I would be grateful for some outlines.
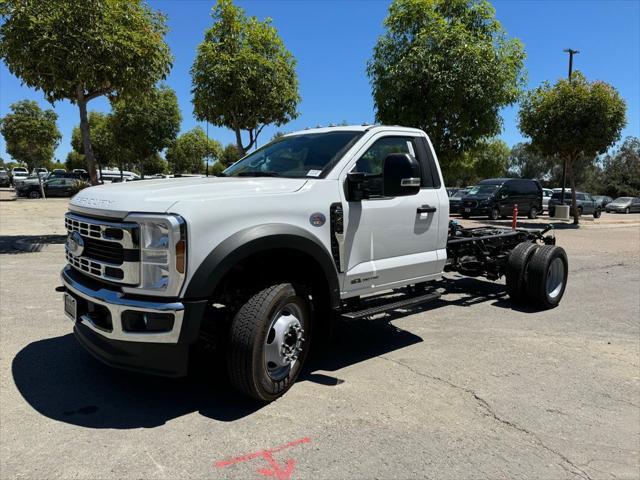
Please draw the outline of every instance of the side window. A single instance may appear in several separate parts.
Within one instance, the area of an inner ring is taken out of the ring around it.
[[[416,147],[413,139],[409,137],[385,137],[378,140],[360,157],[355,166],[354,171],[357,172],[378,175],[382,174],[384,158],[388,155],[394,153],[407,153],[416,158]]]

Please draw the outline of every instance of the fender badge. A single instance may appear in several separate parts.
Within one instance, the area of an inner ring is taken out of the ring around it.
[[[310,216],[310,221],[311,225],[316,227],[320,227],[324,225],[326,221],[326,218],[324,214],[318,212],[314,213]]]

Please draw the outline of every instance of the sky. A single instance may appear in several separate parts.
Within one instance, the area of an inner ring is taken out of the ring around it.
[[[298,107],[300,117],[281,127],[269,126],[263,130],[258,143],[263,144],[277,131],[290,131],[345,121],[352,123],[374,123],[375,113],[365,66],[377,39],[383,32],[383,23],[390,1],[384,0],[235,0],[247,13],[262,19],[270,17],[287,47],[297,59],[297,70],[302,100]],[[567,76],[568,56],[562,49],[571,48],[581,51],[574,59],[574,68],[582,71],[589,80],[603,80],[613,85],[627,102],[627,125],[622,136],[640,136],[640,0],[494,0],[495,13],[509,36],[519,38],[525,46],[528,88],[535,88],[546,80],[553,82]],[[189,73],[197,48],[211,22],[210,13],[214,0],[151,0],[149,5],[166,13],[170,30],[166,38],[175,58],[173,67],[166,83],[176,91],[182,114],[182,133],[200,124],[206,130],[206,124],[194,120],[191,99],[191,78]],[[78,108],[66,101],[58,102],[52,107],[40,92],[26,87],[0,62],[0,117],[8,114],[10,104],[22,99],[36,100],[42,108],[53,108],[58,115],[58,125],[63,137],[54,155],[63,162],[69,150],[72,128],[79,123]],[[510,146],[524,140],[517,127],[517,105],[502,109],[503,129],[500,137]],[[228,129],[209,126],[209,136],[226,144],[234,141],[234,134]],[[109,111],[108,100],[101,98],[90,101],[89,110]],[[4,139],[0,135],[0,156],[8,162]]]

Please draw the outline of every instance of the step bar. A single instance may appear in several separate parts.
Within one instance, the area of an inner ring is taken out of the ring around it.
[[[345,319],[352,320],[360,319],[371,316],[399,309],[406,308],[430,302],[440,298],[441,294],[436,292],[435,292],[418,295],[413,295],[409,297],[405,297],[398,300],[397,297],[392,299],[389,303],[385,303],[370,307],[357,310],[349,311],[342,313],[341,317]]]

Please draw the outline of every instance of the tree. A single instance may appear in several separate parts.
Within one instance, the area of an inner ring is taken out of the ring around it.
[[[384,23],[387,32],[379,38],[366,70],[371,82],[377,122],[421,128],[428,133],[438,154],[445,178],[455,173],[454,163],[481,139],[499,135],[502,123],[498,109],[516,102],[524,85],[523,67],[524,53],[523,47],[517,39],[508,39],[501,25],[496,19],[493,7],[485,0],[393,0]]]
[[[152,87],[158,80],[166,78],[171,66],[172,57],[163,37],[167,30],[164,17],[151,9],[140,0],[85,0],[80,3],[74,0],[38,1],[4,0],[0,10],[0,54],[10,71],[30,87],[41,90],[50,102],[66,99],[79,106],[80,125],[88,172],[93,184],[97,183],[95,161],[91,145],[86,104],[93,99],[105,95],[126,95],[133,98]]]
[[[572,208],[575,224],[579,223],[575,196],[577,175],[594,162],[594,157],[599,153],[603,153],[615,142],[619,139],[622,130],[626,124],[626,104],[614,87],[602,81],[589,82],[581,73],[575,72],[570,80],[561,79],[553,86],[546,82],[528,93],[521,103],[519,114],[519,127],[523,134],[531,139],[532,145],[544,155],[553,156],[565,161],[572,191]]]
[[[300,99],[294,57],[285,47],[270,19],[260,22],[254,17],[247,18],[243,10],[233,5],[232,0],[218,0],[212,11],[213,26],[205,32],[204,41],[198,46],[196,58],[191,70],[194,113],[198,120],[229,128],[235,132],[237,148],[242,156],[253,147],[263,127],[268,124],[281,125],[298,116],[296,109]],[[242,130],[248,131],[249,142],[243,146]]]
[[[627,137],[621,146],[614,152],[610,155],[605,156],[603,164],[602,187],[602,193],[613,197],[624,196],[640,196],[640,140],[636,137]]]
[[[75,169],[84,169],[86,166],[86,161],[84,155],[72,149],[67,155],[65,162],[65,166],[68,171],[72,171]]]
[[[508,174],[515,177],[524,178],[536,179],[541,181],[545,180],[549,180],[552,174],[551,170],[555,162],[553,158],[542,155],[533,148],[530,143],[517,143],[510,151],[508,162]]]
[[[168,165],[166,160],[158,153],[155,153],[149,157],[145,158],[142,163],[141,171],[151,175],[158,174],[165,174],[168,170]]]
[[[57,114],[51,109],[43,111],[35,101],[23,100],[10,105],[11,112],[0,120],[0,131],[5,139],[7,151],[12,158],[20,162],[24,162],[29,170],[38,167],[49,167],[56,147],[59,143],[61,136],[56,124]]]
[[[236,145],[232,144],[228,144],[223,150],[221,155],[220,162],[226,167],[230,166],[241,158],[241,155]]]
[[[205,133],[201,127],[198,126],[193,129],[179,136],[176,140],[167,150],[166,157],[172,172],[176,174],[187,173],[202,173],[204,164],[207,159],[215,162],[222,157],[222,149],[221,144],[217,141],[212,139],[208,139]]]
[[[88,116],[88,120],[90,128],[90,139],[95,160],[100,167],[113,167],[117,166],[123,169],[123,164],[130,154],[127,153],[125,148],[121,139],[116,140],[113,131],[113,120],[111,115],[95,111],[91,111]],[[73,149],[78,152],[84,154],[84,146],[80,126],[75,126],[72,132],[71,144]]]
[[[143,177],[144,175],[144,161],[157,153],[170,146],[174,141],[180,128],[181,116],[175,92],[166,86],[160,86],[152,90],[136,99],[120,98],[112,102],[113,113],[111,122],[113,135],[123,147],[128,151],[139,165]]]
[[[476,183],[480,180],[490,178],[501,177],[505,175],[507,169],[510,150],[504,141],[494,138],[480,140],[474,148],[464,153],[460,159],[451,164],[455,172],[455,176],[451,173],[445,179],[445,185],[451,185],[468,186]]]

